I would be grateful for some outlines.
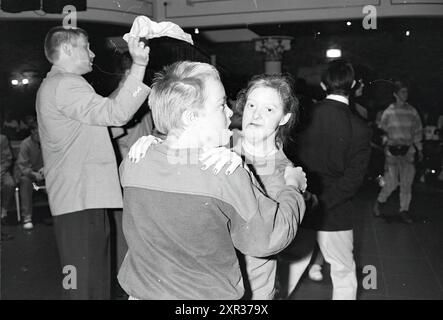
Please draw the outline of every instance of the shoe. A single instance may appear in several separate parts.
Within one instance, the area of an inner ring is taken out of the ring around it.
[[[401,219],[404,223],[408,224],[412,224],[413,222],[412,218],[409,215],[408,211],[401,211],[400,213]]]
[[[322,267],[321,266],[317,264],[313,264],[310,268],[308,274],[310,279],[314,281],[321,281],[323,280],[323,276],[321,271]]]
[[[2,232],[1,235],[1,241],[5,241],[12,240],[14,237],[12,235],[5,233]]]
[[[377,200],[376,201],[373,207],[373,215],[378,218],[378,217],[382,217],[382,213],[381,213],[380,209],[383,204],[384,203],[382,203]]]
[[[26,222],[23,224],[23,229],[28,230],[32,230],[34,227],[32,222],[30,221]]]

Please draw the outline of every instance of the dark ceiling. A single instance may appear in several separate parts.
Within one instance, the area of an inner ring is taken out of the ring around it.
[[[385,57],[386,48],[380,48],[381,44],[376,41],[371,42],[369,49],[364,45],[366,35],[372,34],[374,39],[398,37],[399,41],[389,42],[394,44],[399,43],[405,39],[405,31],[409,29],[411,39],[416,43],[418,52],[435,50],[436,54],[430,56],[435,61],[429,61],[430,70],[424,70],[429,62],[417,63],[416,69],[410,72],[422,73],[421,77],[430,83],[422,83],[429,87],[433,86],[436,96],[439,92],[443,79],[439,70],[443,70],[443,59],[438,57],[443,45],[443,19],[429,18],[399,18],[394,19],[379,19],[377,30],[364,30],[361,25],[361,20],[351,20],[351,26],[346,25],[347,20],[339,21],[291,23],[277,24],[259,24],[239,25],[221,28],[200,28],[200,34],[195,34],[193,29],[185,29],[185,31],[191,33],[197,48],[204,48],[218,54],[218,50],[222,49],[219,44],[212,43],[203,36],[204,30],[214,30],[240,28],[248,28],[259,36],[280,35],[294,37],[298,49],[305,49],[297,42],[310,37],[311,41],[303,41],[313,47],[317,38],[321,40],[333,38],[341,39],[345,35],[352,35],[351,39],[359,39],[359,44],[355,45],[357,50],[375,51],[372,55],[377,53],[380,57]],[[38,73],[41,79],[50,67],[44,56],[42,46],[46,32],[53,26],[58,25],[59,21],[19,21],[1,20],[0,31],[1,44],[0,49],[0,90],[3,91],[9,87],[9,78],[13,72],[33,72]],[[91,75],[104,79],[109,77],[108,73],[112,72],[113,54],[109,54],[104,45],[106,37],[118,37],[129,31],[129,27],[109,24],[83,22],[78,25],[88,31],[91,39],[91,46],[97,55],[96,61],[105,70],[101,74]],[[399,63],[387,55],[384,63]],[[154,61],[154,55],[164,55],[168,52],[153,52],[152,60]],[[418,55],[410,58],[418,61],[422,56]],[[304,55],[311,55],[313,51],[308,49]],[[100,80],[96,82],[95,88],[99,87]],[[422,44],[426,39],[426,46]],[[229,62],[224,65],[230,67]],[[231,45],[227,43],[224,48]],[[238,71],[235,67],[233,71]]]

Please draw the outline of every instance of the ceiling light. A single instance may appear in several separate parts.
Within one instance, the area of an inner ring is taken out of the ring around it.
[[[342,53],[340,49],[328,49],[326,52],[326,57],[329,58],[340,58],[342,55]]]

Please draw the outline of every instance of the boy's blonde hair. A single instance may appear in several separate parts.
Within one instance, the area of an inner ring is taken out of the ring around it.
[[[152,85],[152,89],[149,95],[149,105],[152,111],[153,120],[157,129],[164,134],[168,134],[173,129],[183,129],[182,115],[185,110],[197,110],[202,108],[205,100],[204,89],[205,80],[209,77],[220,80],[219,72],[211,65],[206,63],[185,61],[181,61],[165,67],[162,71],[156,74]]]

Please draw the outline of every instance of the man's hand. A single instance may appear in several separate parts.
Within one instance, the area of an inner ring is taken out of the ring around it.
[[[43,180],[44,180],[44,176],[38,172],[34,171],[32,172],[31,173],[32,179],[37,182],[39,182]]]
[[[132,163],[138,163],[141,159],[145,157],[147,151],[152,144],[156,144],[162,141],[162,140],[152,135],[148,135],[150,136],[143,136],[136,141],[131,147],[128,153],[128,156]]]
[[[130,36],[128,40],[128,48],[134,64],[140,65],[143,66],[147,66],[149,59],[150,48],[145,46],[144,42],[140,42],[140,38],[138,37],[134,37]]]
[[[307,185],[307,180],[306,175],[302,168],[300,167],[287,166],[285,170],[284,176],[286,183],[286,185],[292,185],[298,188],[302,193],[306,191]]]
[[[316,207],[319,203],[318,197],[314,194],[308,191],[305,191],[303,195],[305,202],[310,204],[310,208],[312,209]]]
[[[218,174],[225,164],[231,163],[228,167],[225,172],[226,175],[230,175],[242,164],[242,160],[240,156],[228,149],[224,147],[219,147],[217,148],[213,148],[206,151],[202,153],[199,158],[203,163],[202,170],[205,170],[212,166],[214,166],[212,170],[214,174]]]

